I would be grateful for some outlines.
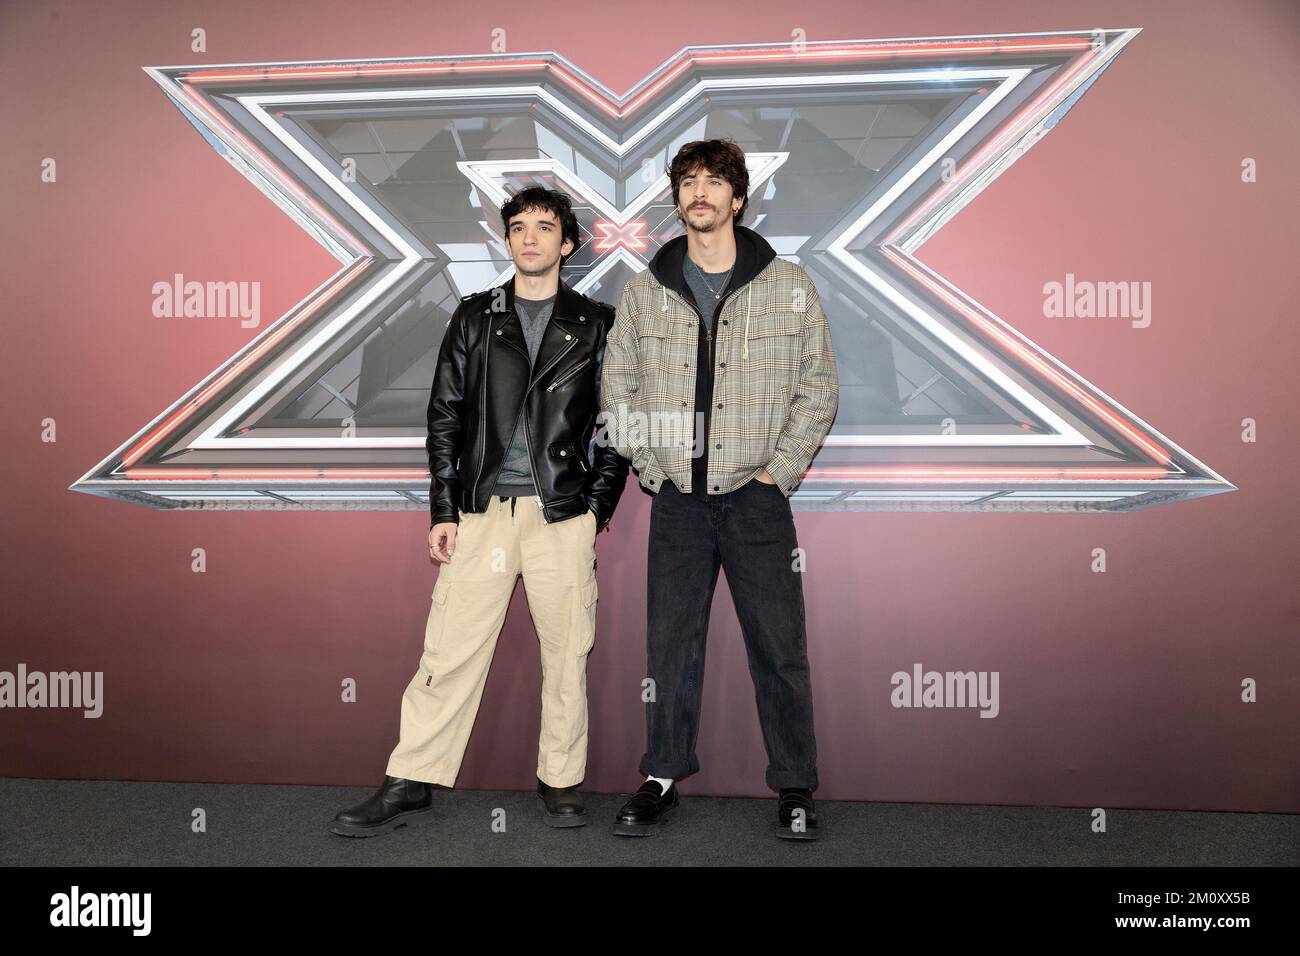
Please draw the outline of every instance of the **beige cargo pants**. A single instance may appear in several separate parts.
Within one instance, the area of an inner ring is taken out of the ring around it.
[[[494,650],[518,576],[522,573],[529,607],[539,640],[542,672],[542,709],[537,776],[551,787],[578,785],[585,776],[587,748],[586,660],[594,642],[597,594],[594,545],[596,522],[593,512],[547,524],[534,496],[503,500],[493,495],[484,513],[461,513],[452,560],[439,567],[420,665],[402,697],[400,739],[387,764],[388,775],[453,787],[477,712]]]

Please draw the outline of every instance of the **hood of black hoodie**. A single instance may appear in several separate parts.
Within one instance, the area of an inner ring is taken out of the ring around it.
[[[767,241],[755,231],[742,225],[734,225],[737,252],[735,266],[723,296],[746,284],[762,272],[777,255]],[[649,264],[650,273],[662,284],[689,299],[683,268],[688,243],[687,236],[683,234],[671,240],[660,249]]]

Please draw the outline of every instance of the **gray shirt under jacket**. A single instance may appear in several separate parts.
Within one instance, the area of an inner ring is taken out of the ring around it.
[[[496,496],[527,497],[538,495],[536,488],[529,459],[521,408],[520,413],[493,492]],[[535,363],[546,327],[549,322],[555,299],[555,295],[541,300],[531,300],[520,297],[516,292],[514,299],[515,310],[523,328],[529,354],[530,364]]]
[[[729,281],[731,269],[718,273],[706,273],[687,255],[683,261],[683,275],[701,312],[707,328],[713,331],[714,311],[720,299],[719,293],[723,292]]]

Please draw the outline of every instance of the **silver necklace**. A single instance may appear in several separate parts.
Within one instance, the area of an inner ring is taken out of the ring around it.
[[[715,291],[708,279],[708,274],[691,259],[692,265],[700,275],[701,279],[710,293],[714,295],[715,300],[720,299],[722,291],[726,288],[728,282],[731,274],[734,269],[735,263],[727,271],[723,276],[723,280],[719,289]]]

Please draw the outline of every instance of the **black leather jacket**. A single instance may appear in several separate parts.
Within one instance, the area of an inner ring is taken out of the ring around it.
[[[431,523],[458,522],[460,512],[486,511],[522,406],[530,461],[545,520],[552,523],[593,511],[600,531],[611,518],[625,485],[629,463],[611,445],[592,441],[599,405],[599,383],[607,333],[614,322],[615,309],[578,293],[562,281],[530,376],[530,362],[522,326],[514,310],[514,278],[499,287],[463,297],[454,311],[441,343],[427,414]]]

